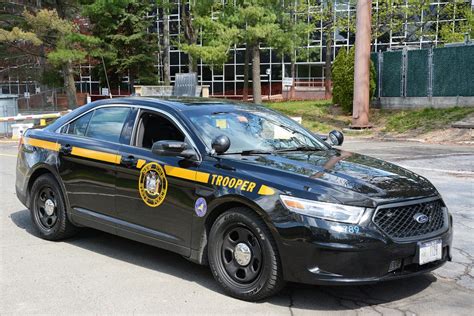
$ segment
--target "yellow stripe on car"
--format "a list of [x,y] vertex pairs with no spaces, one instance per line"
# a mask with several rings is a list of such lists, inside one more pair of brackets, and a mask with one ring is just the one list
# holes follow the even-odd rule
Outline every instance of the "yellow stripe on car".
[[120,164],[121,159],[120,155],[113,154],[99,151],[91,150],[78,147],[73,147],[71,153],[72,155],[81,157],[86,158],[98,160],[102,161],[116,164]]
[[54,151],[59,151],[60,145],[59,143],[48,141],[32,138],[24,138],[25,143],[32,146],[41,148]]
[[195,181],[203,183],[207,183],[209,180],[209,178],[210,174],[201,172],[196,172],[196,177]]
[[[196,171],[183,168],[166,165],[164,167],[166,175],[174,177],[202,183],[208,183],[211,176],[209,173]],[[73,146],[72,149],[71,154],[75,156],[92,159],[115,164],[121,164],[121,155],[99,151]],[[254,190],[257,183],[236,178],[222,176],[213,174],[212,177],[211,185],[215,185],[238,189],[243,191],[250,192]],[[25,138],[24,141],[29,145],[53,151],[59,151],[60,147],[59,143],[32,138]],[[258,195],[271,195],[275,194],[275,190],[272,188],[265,185],[261,185],[258,191]],[[146,164],[146,160],[142,159],[137,159],[136,168],[141,169]]]
[[271,195],[275,194],[275,190],[272,188],[265,185],[261,185],[260,190],[259,188],[258,194],[263,195]]
[[138,159],[136,166],[138,169],[141,169],[146,162],[146,160],[142,159]]
[[203,183],[207,183],[209,181],[209,177],[210,175],[208,173],[200,172],[172,166],[166,165],[165,167],[165,171],[167,175],[175,177],[194,181]]

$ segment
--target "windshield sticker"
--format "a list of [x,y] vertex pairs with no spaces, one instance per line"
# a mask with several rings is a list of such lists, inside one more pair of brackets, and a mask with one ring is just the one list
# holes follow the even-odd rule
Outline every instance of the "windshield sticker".
[[217,127],[221,129],[227,129],[227,120],[225,119],[216,119],[216,127]]
[[238,116],[237,117],[238,121],[242,123],[248,123],[248,119],[244,116],[240,115]]
[[195,209],[196,215],[199,217],[204,217],[207,211],[207,204],[206,200],[202,197],[201,197],[197,199],[195,203]]
[[140,172],[139,183],[139,192],[142,199],[148,206],[155,207],[159,206],[164,200],[167,192],[168,184],[163,168],[159,164],[154,162],[150,162],[143,167]]

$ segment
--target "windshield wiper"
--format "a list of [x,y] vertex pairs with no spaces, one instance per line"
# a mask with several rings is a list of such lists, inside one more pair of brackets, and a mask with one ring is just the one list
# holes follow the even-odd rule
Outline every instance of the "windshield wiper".
[[311,146],[296,146],[298,147],[293,147],[281,149],[280,149],[275,152],[282,152],[299,151],[321,151],[322,149],[317,147]]
[[272,152],[267,150],[253,149],[255,150],[243,150],[241,153],[241,155],[245,155],[262,154],[272,154]]
[[272,154],[273,153],[272,151],[256,149],[252,149],[254,150],[244,150],[240,152],[227,152],[220,154],[223,155],[244,155],[242,156],[249,155],[268,154]]

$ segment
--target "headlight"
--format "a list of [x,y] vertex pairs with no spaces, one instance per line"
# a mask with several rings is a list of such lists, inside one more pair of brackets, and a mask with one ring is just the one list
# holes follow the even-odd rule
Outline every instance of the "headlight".
[[362,216],[365,210],[366,209],[362,207],[348,206],[340,204],[329,203],[303,199],[283,195],[279,195],[282,202],[289,210],[300,214],[324,219],[334,221],[355,224],[357,224]]

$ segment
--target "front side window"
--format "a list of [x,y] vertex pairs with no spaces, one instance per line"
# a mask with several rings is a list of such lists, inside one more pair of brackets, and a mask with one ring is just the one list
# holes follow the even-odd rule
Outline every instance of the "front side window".
[[160,141],[166,140],[171,141],[185,141],[185,137],[183,133],[169,120],[163,116],[148,112],[146,112],[141,115],[137,130],[136,137],[135,145],[138,147],[146,148],[150,149],[155,142]]
[[125,120],[126,120],[130,110],[130,108],[126,107],[106,107],[95,110],[86,132],[86,136],[91,138],[113,142],[119,142],[122,130]]

